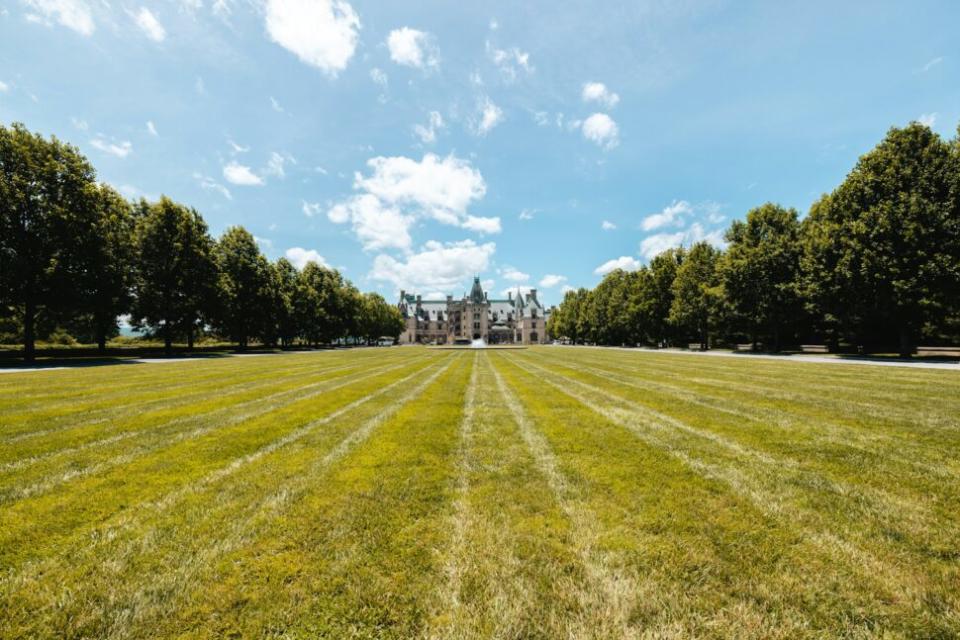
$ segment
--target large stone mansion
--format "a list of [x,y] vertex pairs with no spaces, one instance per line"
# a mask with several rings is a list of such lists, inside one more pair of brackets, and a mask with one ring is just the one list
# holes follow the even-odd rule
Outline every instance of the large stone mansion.
[[542,344],[547,342],[546,324],[550,312],[537,298],[537,293],[535,289],[526,294],[509,294],[508,299],[493,300],[482,290],[479,277],[475,277],[470,293],[458,301],[448,295],[445,300],[422,300],[421,296],[401,292],[398,307],[406,322],[406,329],[399,337],[400,344],[447,344],[482,339],[489,344]]

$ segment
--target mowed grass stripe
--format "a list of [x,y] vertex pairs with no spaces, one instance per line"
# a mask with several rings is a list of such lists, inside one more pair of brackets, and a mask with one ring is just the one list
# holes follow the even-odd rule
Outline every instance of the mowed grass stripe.
[[386,638],[411,638],[422,627],[425,601],[443,576],[434,550],[446,534],[446,515],[454,474],[457,431],[470,361],[458,353],[449,369],[438,369],[417,388],[415,402],[398,402],[386,415],[374,417],[374,427],[335,463],[313,473],[306,473],[289,494],[280,513],[267,510],[257,517],[256,535],[215,564],[208,564],[192,585],[143,623],[162,637],[185,634],[197,637],[347,637],[362,635]]
[[[571,359],[566,362],[544,359],[559,371],[568,370],[602,379],[605,387],[611,390],[628,387],[627,396],[668,413],[677,406],[690,405],[706,408],[711,418],[716,419],[715,413],[723,413],[733,417],[721,421],[742,420],[748,422],[739,426],[762,446],[768,446],[782,453],[820,462],[848,472],[851,464],[862,466],[876,486],[889,486],[889,473],[896,473],[900,479],[918,483],[921,492],[943,486],[943,481],[960,483],[960,464],[941,447],[932,447],[910,429],[892,432],[875,423],[864,425],[862,419],[854,423],[842,419],[829,407],[816,408],[816,403],[781,403],[758,396],[748,396],[731,392],[723,394],[704,392],[695,382],[668,384],[641,372],[618,367],[611,363],[599,363]],[[867,474],[858,474],[857,479],[862,481]],[[810,453],[820,454],[811,459]]]
[[449,539],[442,554],[445,579],[437,593],[424,636],[430,638],[475,638],[566,637],[567,618],[578,618],[584,579],[577,555],[570,548],[570,524],[499,393],[487,354],[475,354],[471,380],[465,396],[457,453],[457,477],[454,504],[449,519]]
[[254,378],[237,380],[220,376],[216,386],[197,389],[193,386],[188,393],[170,395],[140,404],[123,403],[93,412],[68,415],[58,423],[45,422],[43,428],[16,436],[0,444],[0,469],[24,465],[16,463],[89,443],[117,427],[129,428],[131,419],[142,420],[149,418],[159,421],[171,415],[178,415],[178,410],[187,406],[191,411],[202,410],[204,403],[222,402],[251,391],[254,395],[280,387],[285,383],[346,375],[361,368],[356,363],[324,367],[311,367],[295,371],[284,371],[278,374],[273,371],[260,371]]
[[[160,553],[159,548],[167,543],[181,549],[185,545],[206,543],[207,539],[197,533],[200,528],[216,533],[225,521],[242,524],[249,520],[247,511],[262,506],[261,482],[274,483],[283,488],[291,475],[304,475],[302,465],[283,471],[279,466],[304,460],[304,455],[332,449],[345,438],[352,437],[354,420],[370,422],[381,419],[396,403],[394,395],[433,368],[431,364],[368,391],[362,388],[350,396],[356,398],[338,409],[221,466],[198,479],[182,483],[173,490],[124,510],[77,539],[76,547],[68,552],[74,561],[65,565],[55,556],[40,558],[7,575],[1,583],[4,603],[33,601],[33,608],[47,608],[51,602],[61,603],[57,610],[67,627],[84,614],[84,602],[78,602],[74,610],[62,605],[74,599],[77,581],[84,581],[86,591],[94,585],[111,594],[106,600],[115,601],[118,581],[136,581],[142,589],[144,576],[138,569],[144,562],[162,562],[164,566],[154,571],[169,570],[169,552]],[[45,619],[42,623],[47,630],[62,623]],[[297,448],[296,455],[287,455],[290,448]],[[102,564],[103,557],[111,558],[111,562]],[[176,567],[181,572],[190,568]]]
[[515,354],[497,354],[499,371],[551,446],[570,485],[600,522],[597,546],[638,583],[629,617],[632,637],[822,637],[826,635],[869,636],[878,626],[891,629],[950,628],[904,596],[901,585],[877,579],[859,562],[836,551],[725,479],[704,472],[702,465],[590,402],[585,402],[561,383],[548,379],[539,371],[519,365]]
[[[365,396],[402,375],[404,365],[397,365],[386,373],[369,374],[365,378],[338,382],[339,392],[320,394],[301,402],[292,401],[272,410],[265,410],[255,417],[198,438],[181,441],[126,461],[120,466],[105,459],[98,475],[88,474],[54,492],[38,495],[4,507],[0,516],[0,567],[18,566],[25,561],[44,556],[47,545],[54,546],[117,514],[176,489],[180,485],[193,482],[307,423]],[[44,544],[31,547],[21,545],[28,540],[39,540]],[[430,354],[424,360],[436,362],[437,356]]]
[[723,444],[718,438],[699,438],[692,428],[683,429],[649,415],[647,411],[611,406],[609,393],[568,376],[560,376],[524,362],[521,367],[585,406],[633,432],[646,443],[663,449],[706,477],[724,482],[733,490],[747,498],[767,514],[802,530],[849,566],[857,567],[880,587],[896,596],[912,612],[920,614],[926,610],[928,601],[936,601],[946,614],[955,615],[958,599],[952,583],[956,580],[955,566],[949,559],[955,547],[954,537],[907,518],[898,518],[898,536],[889,536],[890,518],[897,518],[897,511],[862,505],[862,500],[850,499],[827,482],[818,486],[785,469],[769,464],[758,464],[760,459],[745,460],[733,449],[710,445]]
[[[248,358],[243,357],[205,358],[176,362],[166,362],[98,365],[58,370],[7,374],[0,377],[0,392],[11,394],[13,401],[0,408],[0,416],[16,415],[26,410],[51,411],[88,402],[109,404],[120,399],[145,397],[159,389],[154,383],[159,378],[166,379],[162,389],[173,389],[217,379],[224,376],[235,378],[254,375],[265,366],[295,369],[305,365],[355,361],[373,354],[359,354],[351,358],[339,350],[298,354],[281,354]],[[172,380],[155,367],[167,367],[176,374],[176,379]]]
[[[25,465],[26,471],[16,464],[0,473],[0,504],[41,494],[65,482],[95,474],[126,463],[150,452],[210,433],[283,408],[292,403],[305,401],[319,394],[330,392],[378,371],[406,366],[402,363],[372,368],[356,373],[351,370],[336,371],[337,375],[322,374],[316,379],[309,377],[272,386],[281,388],[265,395],[257,391],[244,390],[241,399],[228,394],[212,397],[202,403],[173,411],[174,418],[168,419],[171,412],[165,411],[158,415],[145,414],[133,416],[117,425],[116,433],[73,447],[68,447],[34,459]],[[101,429],[97,433],[109,433],[114,430]],[[17,483],[9,484],[11,477]]]
[[[33,632],[57,633],[65,637],[122,637],[151,635],[160,619],[185,604],[178,600],[188,594],[221,557],[256,540],[259,528],[297,503],[299,494],[397,411],[417,397],[450,367],[450,355],[426,368],[420,368],[370,394],[364,395],[330,415],[314,421],[246,457],[176,493],[176,511],[171,511],[171,495],[158,502],[164,509],[146,508],[137,527],[128,521],[96,536],[100,547],[95,554],[82,550],[93,561],[104,554],[113,559],[108,565],[86,570],[84,600],[74,598],[74,591],[59,584],[46,597],[61,604],[50,618],[35,622],[25,619],[19,622]],[[46,569],[31,572],[31,578],[19,578],[14,585],[19,592],[37,593],[38,582],[49,583]]]
[[170,403],[172,397],[177,402],[190,398],[203,397],[227,385],[234,386],[247,383],[253,386],[262,382],[264,369],[275,372],[282,371],[281,377],[293,378],[302,373],[360,366],[363,362],[344,359],[319,363],[304,357],[289,367],[283,365],[290,361],[263,363],[257,367],[249,367],[232,372],[202,370],[203,376],[192,370],[188,375],[178,375],[174,384],[166,382],[162,385],[142,384],[132,390],[119,393],[92,393],[85,396],[90,402],[81,403],[72,397],[56,401],[32,402],[29,407],[19,409],[14,415],[3,417],[2,443],[14,443],[74,426],[99,422],[109,419],[116,413]]
[[[645,414],[649,418],[713,441],[741,458],[756,458],[754,466],[766,466],[770,474],[780,473],[789,485],[816,493],[822,503],[824,498],[835,501],[836,505],[820,504],[826,508],[842,509],[851,521],[873,523],[874,534],[881,538],[896,530],[918,552],[935,556],[953,547],[953,539],[942,525],[948,521],[960,526],[960,483],[947,466],[936,475],[906,461],[893,442],[883,448],[862,443],[858,437],[864,430],[835,430],[830,420],[813,423],[798,419],[791,419],[792,429],[763,420],[747,421],[711,410],[704,411],[700,403],[663,397],[656,389],[645,389],[641,383],[619,380],[603,372],[592,371],[573,363],[554,365],[552,373],[561,374],[592,391],[604,393],[606,398],[619,400],[623,408]],[[745,398],[741,405],[745,410],[753,406]],[[894,486],[888,481],[892,475],[900,480]]]
[[[894,424],[905,419],[915,423],[929,424],[931,428],[951,425],[954,408],[960,408],[960,377],[951,372],[857,366],[848,366],[802,362],[766,364],[768,361],[744,356],[739,362],[734,358],[717,358],[675,355],[667,356],[619,350],[586,349],[573,354],[571,359],[580,360],[593,354],[608,361],[618,362],[622,366],[642,367],[648,372],[666,379],[679,379],[686,383],[697,383],[715,390],[735,390],[742,396],[796,401],[801,405],[808,403],[830,403],[834,411],[856,417],[864,417]],[[897,382],[913,372],[918,382],[904,385]],[[689,361],[673,365],[663,361],[664,357]],[[834,373],[835,369],[851,370],[848,376]],[[770,381],[788,381],[789,387]]]

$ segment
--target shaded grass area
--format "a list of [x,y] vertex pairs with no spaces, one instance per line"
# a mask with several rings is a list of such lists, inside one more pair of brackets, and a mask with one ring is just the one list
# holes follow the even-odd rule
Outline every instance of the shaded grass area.
[[960,631],[960,379],[955,372],[752,360],[689,358],[640,352],[539,348],[514,351],[451,351],[412,348],[318,353],[11,374],[0,378],[0,638],[293,637],[297,638],[956,637]]

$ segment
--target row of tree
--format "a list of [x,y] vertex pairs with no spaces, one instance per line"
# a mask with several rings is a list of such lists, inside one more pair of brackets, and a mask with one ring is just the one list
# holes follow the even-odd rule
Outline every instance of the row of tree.
[[362,294],[337,271],[310,261],[299,271],[285,257],[271,263],[262,255],[253,236],[241,227],[230,227],[215,241],[200,213],[164,197],[157,202],[130,203],[109,186],[97,182],[94,168],[73,146],[29,132],[22,124],[0,127],[0,320],[13,327],[23,341],[25,358],[33,360],[37,338],[59,329],[105,348],[107,339],[118,334],[118,317],[128,315],[132,326],[162,338],[168,352],[175,341],[185,341],[191,349],[197,336],[209,333],[235,341],[243,349],[253,340],[266,345],[319,344],[350,338],[371,340],[381,336],[398,336],[404,325],[398,310],[376,293]]
[[824,342],[833,349],[846,345],[864,350],[895,349],[906,357],[921,340],[943,344],[960,342],[960,130],[954,141],[945,141],[927,127],[914,122],[902,129],[893,128],[879,145],[863,156],[838,188],[820,198],[801,221],[797,211],[769,203],[749,211],[744,221],[734,221],[725,234],[725,251],[703,242],[662,253],[636,271],[613,271],[594,290],[569,291],[549,322],[551,335],[579,342],[614,345],[670,345],[750,342],[771,351],[809,341]]

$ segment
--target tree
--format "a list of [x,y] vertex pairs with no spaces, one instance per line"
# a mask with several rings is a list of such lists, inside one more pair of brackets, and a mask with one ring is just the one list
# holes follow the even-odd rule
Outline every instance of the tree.
[[108,185],[100,185],[96,190],[97,219],[94,240],[86,254],[88,260],[85,280],[83,284],[84,298],[79,310],[83,312],[82,320],[89,326],[100,351],[105,351],[107,338],[117,334],[117,318],[128,311],[132,302],[133,274],[133,235],[135,222],[132,205]]
[[405,326],[402,316],[396,307],[388,303],[379,293],[367,293],[362,295],[359,329],[359,333],[369,345],[382,336],[388,336],[396,339],[403,330]]
[[736,317],[743,322],[755,349],[760,338],[775,351],[780,350],[783,333],[793,326],[802,309],[800,290],[800,265],[802,250],[800,239],[800,227],[797,211],[768,203],[747,212],[746,221],[734,221],[725,236],[729,245],[720,264],[720,272],[726,297]]
[[310,260],[299,273],[297,293],[295,301],[295,314],[302,338],[309,344],[317,346],[326,338],[326,327],[329,323],[327,312],[326,296],[328,295],[325,269]]
[[684,261],[677,269],[676,276],[672,285],[673,298],[670,314],[670,321],[688,335],[696,335],[699,339],[701,349],[707,349],[710,345],[710,337],[717,320],[723,295],[717,268],[721,252],[706,242],[700,242],[693,245],[686,254]]
[[137,270],[135,281],[135,301],[132,312],[132,324],[137,327],[147,326],[163,335],[166,353],[171,354],[173,337],[181,332],[187,335],[188,346],[192,347],[194,330],[212,315],[216,294],[216,267],[212,252],[213,242],[199,213],[176,203],[166,197],[161,197],[160,201],[142,210],[135,229]]
[[656,346],[666,346],[672,343],[676,337],[676,328],[670,321],[670,315],[673,304],[674,296],[673,284],[678,270],[686,256],[686,251],[683,247],[669,249],[655,256],[650,263],[650,279],[648,293],[642,297],[645,313],[649,320],[649,334]]
[[295,306],[298,289],[298,273],[295,267],[285,258],[280,258],[271,267],[271,303],[274,334],[286,348],[291,345],[299,333],[295,311]]
[[219,275],[219,306],[215,324],[243,349],[248,346],[249,338],[260,333],[268,316],[270,283],[270,267],[265,257],[261,254],[253,236],[244,227],[236,226],[226,230],[215,246],[215,254]]
[[944,318],[960,294],[960,205],[954,186],[954,151],[924,124],[912,123],[903,129],[893,128],[879,145],[860,158],[843,183],[828,197],[821,199],[812,209],[805,229],[807,242],[804,258],[809,292],[821,310],[841,328],[856,337],[860,343],[896,336],[900,356],[910,356],[924,325]]

